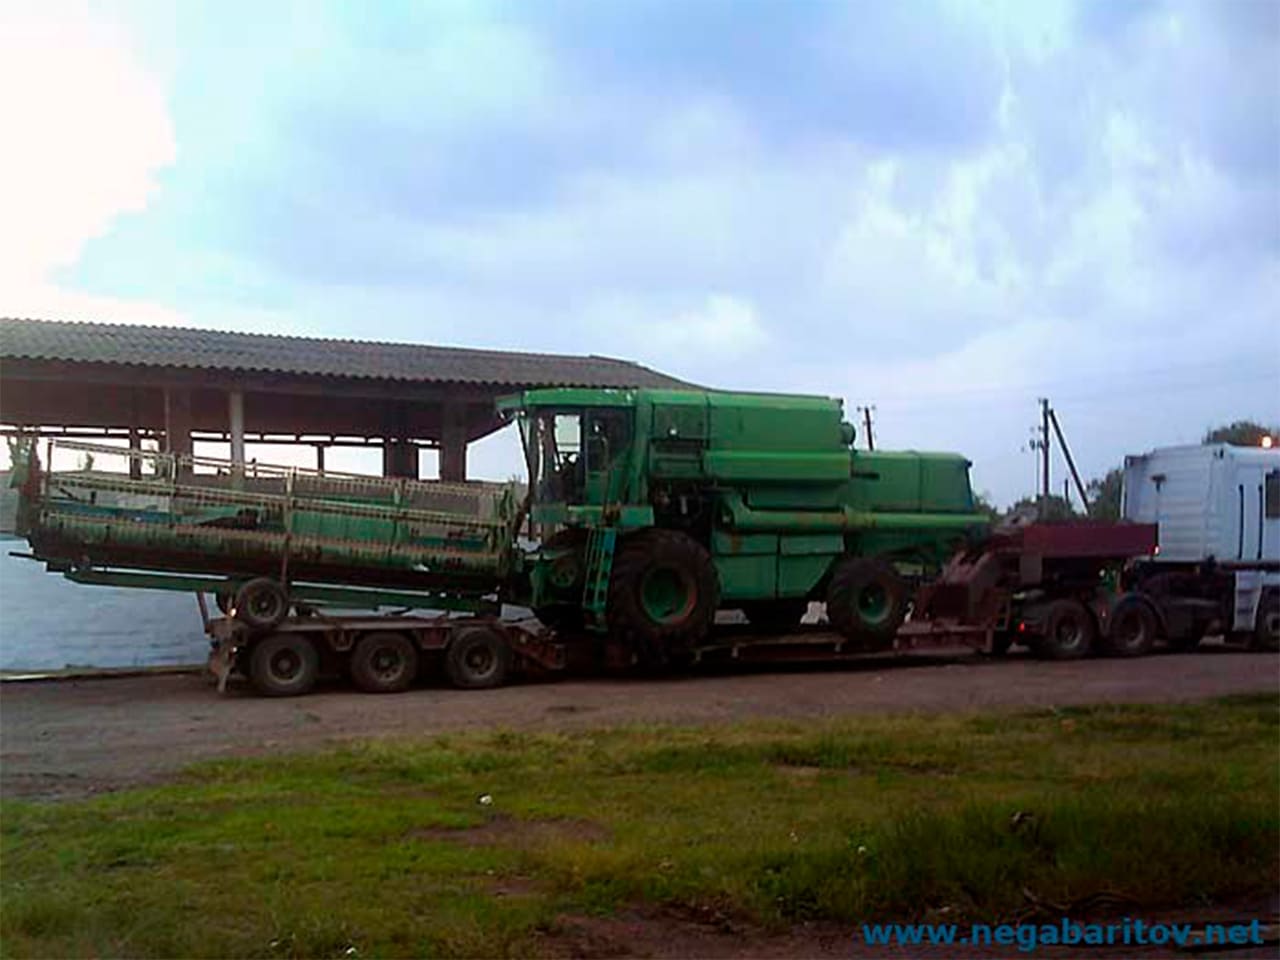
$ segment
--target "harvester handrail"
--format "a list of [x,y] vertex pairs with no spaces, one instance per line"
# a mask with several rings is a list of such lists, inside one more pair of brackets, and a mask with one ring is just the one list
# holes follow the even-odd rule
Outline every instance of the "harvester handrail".
[[[147,450],[58,438],[47,441],[50,449],[61,449],[123,457],[133,460],[163,462],[176,465],[204,466],[234,472],[240,467],[247,477],[285,477],[290,474],[328,481],[349,481],[355,483],[385,482],[397,479],[408,487],[419,487],[428,492],[474,496],[478,489],[506,488],[510,485],[499,482],[474,480],[462,482],[405,478],[391,478],[289,465],[263,463],[256,460],[236,461],[229,459]],[[45,466],[46,472],[53,472],[51,463]],[[75,470],[63,471],[58,472],[84,472]]]

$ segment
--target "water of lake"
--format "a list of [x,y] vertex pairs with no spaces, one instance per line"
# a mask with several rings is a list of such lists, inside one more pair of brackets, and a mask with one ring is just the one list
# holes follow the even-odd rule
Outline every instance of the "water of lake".
[[10,551],[24,551],[28,545],[21,539],[0,538],[0,669],[29,671],[55,669],[71,666],[120,667],[203,663],[208,650],[194,594],[133,590],[75,584],[61,576],[47,573],[41,563],[9,556]]

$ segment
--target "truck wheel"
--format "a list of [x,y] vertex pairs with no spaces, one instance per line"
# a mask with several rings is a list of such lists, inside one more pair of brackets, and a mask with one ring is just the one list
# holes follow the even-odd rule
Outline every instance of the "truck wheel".
[[419,662],[418,651],[410,638],[401,633],[386,631],[375,631],[364,635],[357,641],[350,660],[350,670],[352,679],[357,688],[368,693],[391,693],[402,692],[410,687],[417,675]]
[[495,628],[487,625],[478,624],[457,628],[445,654],[445,671],[452,685],[461,689],[486,689],[500,686],[505,682],[510,668],[512,656],[511,650],[504,636]]
[[610,632],[632,644],[638,654],[651,664],[665,662],[673,651],[695,644],[708,634],[719,602],[719,579],[712,560],[705,548],[686,534],[676,531],[652,529],[634,534],[624,540],[614,560],[606,614]]
[[1061,599],[1050,604],[1046,614],[1044,635],[1036,645],[1037,651],[1047,659],[1062,660],[1078,659],[1089,655],[1096,633],[1096,629],[1091,615],[1084,605],[1075,600]]
[[888,562],[878,558],[850,557],[841,561],[831,578],[827,594],[827,613],[829,621],[837,631],[866,651],[886,649],[891,645],[906,614],[908,596],[907,584]]
[[1146,602],[1136,596],[1123,597],[1113,610],[1107,635],[1101,641],[1106,654],[1119,657],[1134,657],[1148,655],[1153,648],[1158,630],[1158,621]]
[[1258,609],[1253,636],[1249,647],[1254,650],[1273,652],[1280,652],[1280,593],[1270,589],[1263,597]]
[[235,595],[235,617],[253,630],[265,632],[276,628],[287,616],[290,605],[284,589],[277,581],[266,577],[259,577],[246,582]]
[[256,690],[265,696],[280,697],[302,695],[311,690],[315,683],[319,668],[319,656],[311,642],[299,634],[276,633],[256,641],[250,652],[249,677]]
[[742,604],[742,611],[751,625],[766,631],[782,631],[797,626],[809,607],[806,599],[777,599],[746,603]]

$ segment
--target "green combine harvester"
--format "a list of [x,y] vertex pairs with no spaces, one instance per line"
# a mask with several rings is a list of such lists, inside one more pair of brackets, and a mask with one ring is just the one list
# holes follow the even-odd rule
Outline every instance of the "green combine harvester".
[[[374,691],[404,689],[418,673],[422,656],[441,656],[447,676],[459,687],[494,686],[518,663],[562,666],[565,643],[574,638],[623,649],[633,662],[657,664],[685,658],[707,644],[718,609],[739,609],[761,637],[794,628],[812,600],[825,601],[829,621],[852,653],[891,647],[917,582],[934,574],[957,547],[986,528],[985,517],[975,512],[965,458],[950,454],[858,451],[838,399],[686,390],[535,389],[499,402],[501,413],[519,424],[530,478],[526,496],[509,485],[359,477],[57,441],[47,445],[43,467],[35,443],[20,444],[12,481],[21,488],[18,531],[30,541],[33,557],[77,582],[191,591],[215,597],[225,617],[206,620],[224,672],[237,665],[266,694],[301,693],[325,667],[349,671],[359,687]],[[531,608],[553,634],[500,620],[503,603]],[[120,472],[88,468],[89,457],[126,461]],[[402,608],[391,615],[336,616],[343,609]],[[472,617],[406,617],[410,609],[471,613]],[[56,460],[79,457],[80,469],[51,470]]]

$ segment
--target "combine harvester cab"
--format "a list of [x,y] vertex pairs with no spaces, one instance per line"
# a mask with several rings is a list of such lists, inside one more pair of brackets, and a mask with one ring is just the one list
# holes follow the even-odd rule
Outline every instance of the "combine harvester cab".
[[452,680],[463,687],[500,684],[511,659],[510,643],[526,644],[489,619],[466,622],[471,635],[455,638],[461,622],[446,617],[366,617],[337,619],[319,614],[328,609],[461,611],[491,617],[499,613],[504,589],[522,562],[513,533],[520,520],[510,485],[387,479],[141,451],[67,441],[22,446],[11,481],[20,488],[18,532],[29,540],[32,558],[79,583],[187,591],[214,597],[225,618],[204,620],[216,646],[213,664],[224,680],[236,659],[264,693],[299,693],[310,687],[324,659],[348,667],[359,685],[369,690],[402,689],[415,678],[420,651],[450,649],[461,638],[468,650],[445,662]]

